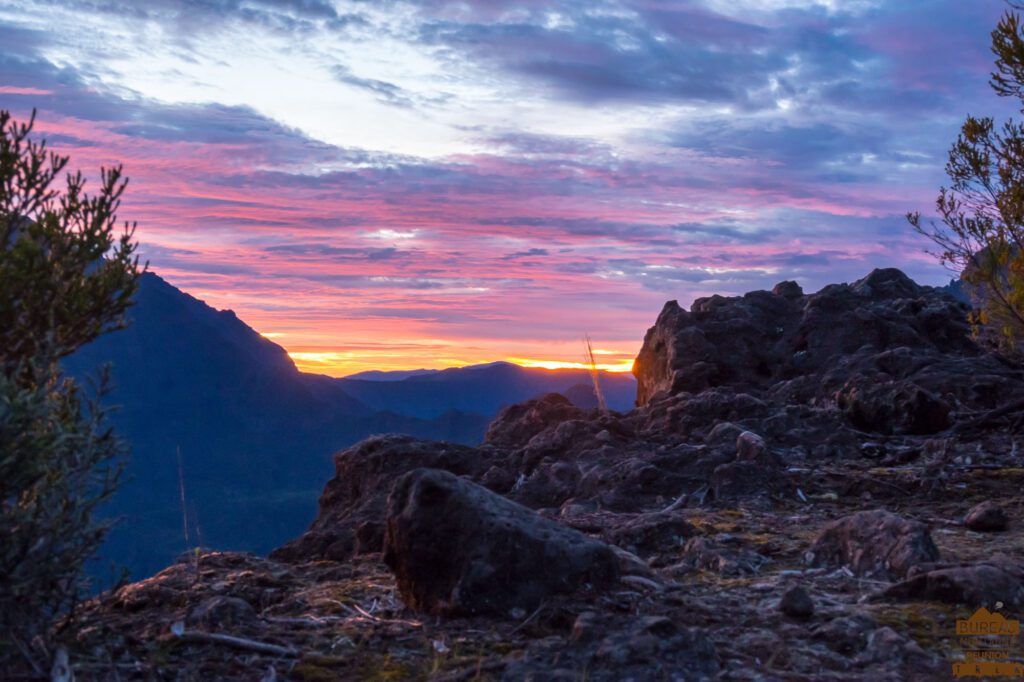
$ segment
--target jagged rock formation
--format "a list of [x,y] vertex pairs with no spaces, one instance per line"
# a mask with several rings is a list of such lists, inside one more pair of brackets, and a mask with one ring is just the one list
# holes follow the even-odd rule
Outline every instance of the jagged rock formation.
[[[170,624],[207,604],[185,627],[210,629],[221,613],[241,634],[280,647],[243,665],[199,633],[179,643],[206,676],[245,676],[269,666],[290,679],[356,678],[379,672],[412,679],[577,679],[583,669],[591,680],[649,679],[938,680],[948,676],[955,622],[980,607],[1024,605],[1024,532],[1015,516],[1024,505],[1024,472],[1015,437],[1024,423],[1024,372],[977,345],[970,337],[963,305],[939,290],[918,286],[896,270],[878,270],[857,282],[806,295],[792,282],[741,297],[699,299],[688,312],[670,302],[647,335],[636,367],[639,407],[627,413],[598,414],[553,394],[507,408],[491,424],[485,444],[477,448],[395,437],[373,438],[341,453],[320,502],[320,516],[306,534],[274,553],[272,561],[226,554],[204,557],[191,584],[186,563],[90,604],[86,614],[116,633],[129,630],[145,614],[145,632],[168,639]],[[153,660],[144,638],[119,644],[110,660]],[[570,538],[594,552],[584,563],[541,548]],[[252,605],[257,619],[236,602],[207,603],[212,596],[237,597]],[[151,666],[146,671],[168,679],[181,671]],[[616,571],[585,569],[610,565],[606,545],[614,555]],[[1008,519],[987,507],[968,511],[990,499]],[[95,631],[82,649],[98,645]],[[500,573],[505,591],[489,580]]]
[[943,292],[916,284],[896,269],[877,270],[851,285],[833,285],[808,296],[793,282],[780,283],[770,292],[752,292],[741,297],[713,297],[696,300],[688,313],[673,302],[667,303],[654,326],[648,331],[634,369],[638,382],[638,404],[644,406],[672,396],[723,387],[769,400],[798,404],[834,403],[861,430],[883,433],[930,434],[949,427],[951,410],[992,408],[1005,390],[1017,390],[1007,364],[976,347],[968,332],[966,305]]

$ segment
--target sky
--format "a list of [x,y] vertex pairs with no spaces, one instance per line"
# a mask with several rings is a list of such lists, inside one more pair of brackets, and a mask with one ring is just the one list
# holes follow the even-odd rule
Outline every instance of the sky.
[[0,0],[0,107],[21,118],[38,109],[36,132],[92,178],[101,165],[122,164],[131,180],[119,217],[137,222],[141,253],[152,271],[216,308],[227,308],[288,351],[302,369],[339,376],[369,369],[435,368],[504,360],[549,367],[582,362],[584,334],[590,334],[601,366],[626,371],[665,301],[764,289],[793,278],[808,291],[861,277],[876,267],[899,267],[924,284],[942,284],[950,279],[903,218],[907,211],[931,212],[949,147],[967,113],[1004,118],[1018,112],[989,90],[989,34],[1006,6],[999,0],[485,0],[400,2],[392,0],[97,0],[74,2]]

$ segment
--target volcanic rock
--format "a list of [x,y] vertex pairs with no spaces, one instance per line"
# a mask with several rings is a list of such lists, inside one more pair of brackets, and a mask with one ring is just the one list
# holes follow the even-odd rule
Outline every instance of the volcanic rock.
[[[680,627],[670,619],[663,617],[647,617],[611,635],[601,642],[596,653],[597,658],[610,662],[625,672],[629,667],[636,666],[642,675],[664,676],[668,679],[678,678],[670,673],[684,673],[687,679],[710,679],[719,669],[718,658],[714,645],[697,629]],[[653,660],[660,661],[653,669],[649,663]]]
[[807,619],[814,615],[814,605],[810,597],[802,587],[798,586],[794,586],[784,592],[779,602],[778,607],[781,612],[790,617],[800,619]]
[[876,270],[851,285],[832,285],[807,296],[791,283],[783,283],[770,292],[752,292],[740,297],[715,296],[695,300],[689,312],[670,301],[648,333],[633,369],[638,381],[638,406],[650,405],[669,396],[726,388],[761,398],[765,392],[790,405],[836,405],[855,429],[880,433],[932,434],[951,426],[954,407],[990,408],[993,390],[1021,393],[999,361],[981,350],[970,337],[965,305],[944,292],[918,285],[896,269]]
[[846,566],[856,575],[890,580],[904,578],[916,566],[938,561],[939,553],[925,524],[904,518],[884,510],[861,511],[833,521],[824,528],[808,553],[809,563],[814,566]]
[[971,530],[982,532],[996,532],[1006,530],[1009,522],[1006,512],[995,502],[989,500],[978,504],[968,511],[964,519],[964,525]]
[[879,433],[935,434],[950,426],[950,405],[913,383],[905,381],[884,381],[880,383],[873,377],[866,380],[859,377],[850,381],[837,393],[836,402],[845,413],[853,426],[861,430]]
[[883,601],[906,600],[931,600],[974,607],[984,605],[992,607],[999,602],[1012,606],[1024,606],[1024,564],[1000,557],[992,561],[968,565],[943,567],[919,573],[875,595],[873,599]]
[[564,396],[558,393],[550,393],[538,398],[504,408],[491,423],[485,436],[485,442],[500,447],[520,447],[526,445],[534,436],[551,427],[567,421],[581,418],[585,413]]
[[388,500],[383,560],[393,571],[402,598],[412,609],[438,615],[477,614],[507,615],[514,609],[532,610],[548,595],[579,591],[596,591],[610,586],[619,576],[616,555],[608,546],[551,521],[476,484],[440,470],[417,469],[399,478]]
[[846,656],[858,653],[863,650],[867,643],[869,633],[875,629],[876,623],[870,618],[862,614],[856,613],[849,616],[842,616],[826,622],[815,628],[813,635],[815,639],[821,640],[831,649]]
[[767,449],[764,439],[760,436],[750,431],[744,431],[738,436],[736,445],[737,449],[736,461],[755,461],[761,459],[765,453]]

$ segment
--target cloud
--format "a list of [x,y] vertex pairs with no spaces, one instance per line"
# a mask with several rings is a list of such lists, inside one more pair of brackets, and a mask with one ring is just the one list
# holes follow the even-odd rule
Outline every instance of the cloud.
[[[796,278],[809,290],[893,263],[932,283],[945,279],[900,216],[932,205],[946,150],[970,101],[972,110],[1005,114],[1007,104],[987,95],[987,33],[1002,7],[996,0],[850,3],[780,0],[771,3],[665,2],[660,0],[392,2],[128,2],[34,4],[11,0],[0,22],[0,105],[23,117],[36,106],[39,134],[90,174],[101,165],[123,163],[131,180],[121,217],[139,221],[144,254],[158,274],[297,347],[343,353],[374,349],[368,363],[440,364],[561,353],[576,358],[581,329],[602,340],[637,343],[665,299],[736,293]],[[228,73],[238,84],[213,78],[206,73]]]
[[394,247],[376,248],[335,247],[323,244],[304,243],[302,244],[283,244],[264,247],[265,251],[270,254],[312,258],[312,259],[329,258],[333,261],[341,262],[346,261],[385,261],[409,257],[409,254],[401,252]]
[[531,248],[524,251],[519,251],[508,254],[502,257],[502,260],[515,260],[525,258],[548,256],[549,254],[548,249],[538,248]]

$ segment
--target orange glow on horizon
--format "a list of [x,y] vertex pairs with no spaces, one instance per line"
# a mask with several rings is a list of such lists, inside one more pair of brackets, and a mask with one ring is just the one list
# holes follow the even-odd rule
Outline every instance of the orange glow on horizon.
[[[343,377],[369,370],[400,371],[419,369],[443,369],[484,364],[495,361],[493,356],[462,358],[427,357],[413,353],[375,353],[367,355],[358,351],[328,350],[303,350],[287,352],[300,371],[337,377]],[[529,368],[558,369],[591,369],[588,363],[559,360],[516,357],[498,358],[510,363]],[[630,356],[621,356],[613,361],[597,363],[597,369],[616,373],[631,372],[634,359]]]
[[[591,369],[590,365],[583,362],[575,362],[552,360],[545,360],[522,358],[506,358],[506,361],[528,368],[561,369]],[[628,372],[632,371],[634,360],[630,358],[611,363],[596,363],[597,369],[610,372]],[[598,355],[597,350],[594,355]]]

